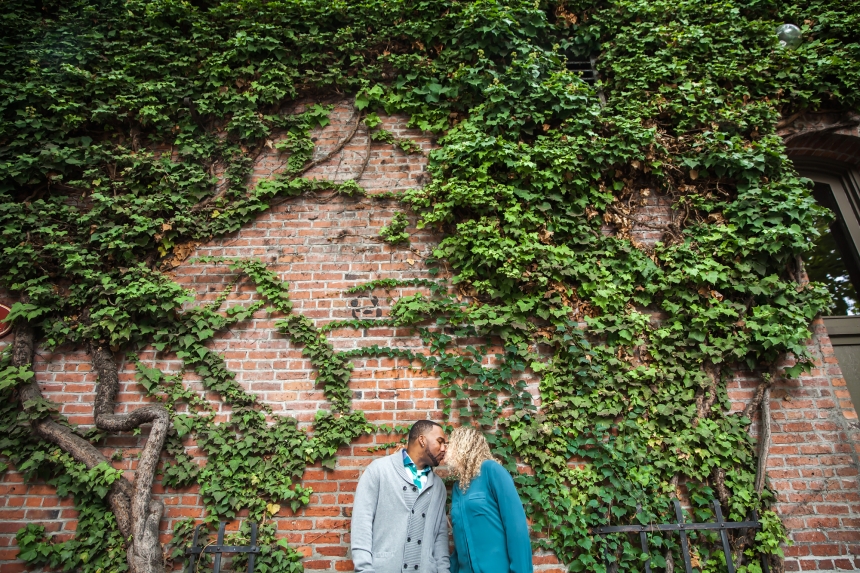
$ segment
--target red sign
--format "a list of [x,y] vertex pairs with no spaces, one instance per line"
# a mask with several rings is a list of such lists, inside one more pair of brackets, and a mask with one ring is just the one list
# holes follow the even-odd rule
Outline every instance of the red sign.
[[1,322],[8,316],[10,312],[10,308],[4,305],[0,304],[0,338],[4,337],[12,332],[12,323]]

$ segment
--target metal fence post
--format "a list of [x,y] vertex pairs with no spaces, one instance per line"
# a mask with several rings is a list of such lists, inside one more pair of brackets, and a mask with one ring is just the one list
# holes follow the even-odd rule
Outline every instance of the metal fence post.
[[250,546],[231,546],[223,545],[227,522],[219,522],[216,542],[199,547],[199,531],[204,524],[200,524],[195,527],[191,546],[186,549],[185,554],[189,556],[189,560],[186,573],[196,573],[196,565],[203,553],[214,553],[213,573],[220,573],[223,553],[231,554],[248,553],[248,564],[247,573],[254,573],[255,556],[260,553],[260,549],[257,545],[258,527],[257,523],[251,523]]

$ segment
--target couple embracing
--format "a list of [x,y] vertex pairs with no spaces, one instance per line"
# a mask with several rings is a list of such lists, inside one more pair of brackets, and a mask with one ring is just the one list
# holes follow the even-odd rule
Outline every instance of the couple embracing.
[[[454,429],[448,442],[440,425],[427,419],[413,423],[409,433],[406,448],[372,463],[360,478],[355,496],[351,530],[352,559],[357,573],[529,573],[533,572],[531,548],[525,514],[510,474],[493,458],[486,440],[481,431],[466,427]],[[455,550],[449,561],[448,522],[445,512],[447,494],[444,483],[432,470],[444,460],[457,481],[454,486],[451,514]]]

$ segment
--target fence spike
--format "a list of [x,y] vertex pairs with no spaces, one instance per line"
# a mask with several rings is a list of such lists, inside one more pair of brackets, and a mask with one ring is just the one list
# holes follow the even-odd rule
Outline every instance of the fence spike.
[[[688,541],[686,532],[682,527],[679,532],[680,535],[682,556],[684,561],[686,573],[692,573],[692,567]],[[673,499],[673,503],[675,510],[678,526],[684,526],[684,519],[682,510],[679,502],[677,499]]]
[[[250,544],[253,549],[257,544],[257,523],[253,522],[251,524],[251,533]],[[248,566],[247,573],[253,573],[254,571],[255,552],[250,552],[248,559]]]
[[728,532],[724,525],[724,520],[720,503],[716,498],[713,503],[716,520],[720,526],[720,533],[727,566],[728,573],[735,573],[735,568],[733,562],[732,554],[728,536]]
[[[199,532],[201,527],[202,527],[203,523],[199,523],[194,529],[192,543],[191,547],[194,548],[198,547]],[[187,569],[187,573],[194,573],[194,568],[196,561],[194,554],[192,554],[189,560]]]
[[[226,522],[220,522],[218,531],[216,544],[220,547],[224,545],[224,534],[226,526]],[[213,567],[213,573],[220,573],[222,554],[221,552],[217,552],[215,555]]]
[[647,535],[645,531],[640,531],[640,540],[641,548],[643,553],[648,555],[644,565],[645,569],[645,573],[651,573],[650,560],[650,551],[648,543]]

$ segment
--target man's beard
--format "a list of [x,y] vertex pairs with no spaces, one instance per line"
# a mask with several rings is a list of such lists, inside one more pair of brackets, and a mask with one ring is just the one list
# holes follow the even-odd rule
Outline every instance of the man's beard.
[[425,446],[425,453],[427,457],[430,461],[430,465],[435,468],[439,466],[440,464],[440,459],[435,456],[432,454],[427,446]]

